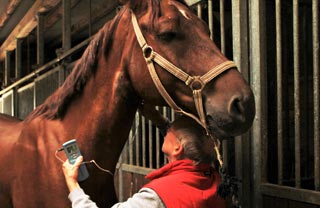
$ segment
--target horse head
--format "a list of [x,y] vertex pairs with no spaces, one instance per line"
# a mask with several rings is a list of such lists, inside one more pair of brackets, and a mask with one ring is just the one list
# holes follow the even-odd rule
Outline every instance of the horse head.
[[237,69],[234,63],[230,61],[221,53],[216,45],[210,38],[210,32],[207,25],[191,11],[184,1],[163,0],[161,1],[127,1],[125,6],[128,11],[130,22],[128,38],[135,39],[129,50],[135,51],[124,58],[134,89],[140,98],[157,105],[168,105],[178,112],[186,114],[195,119],[218,138],[225,138],[242,134],[250,128],[255,114],[255,106],[254,97],[249,85]]

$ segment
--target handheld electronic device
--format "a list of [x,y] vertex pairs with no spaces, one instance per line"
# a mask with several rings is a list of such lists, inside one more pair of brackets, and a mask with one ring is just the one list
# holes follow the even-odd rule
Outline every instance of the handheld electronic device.
[[[73,139],[66,142],[62,145],[70,164],[74,164],[76,160],[81,154],[80,150],[75,139]],[[76,179],[80,182],[83,181],[89,177],[89,174],[85,164],[81,164],[79,168],[78,178]]]

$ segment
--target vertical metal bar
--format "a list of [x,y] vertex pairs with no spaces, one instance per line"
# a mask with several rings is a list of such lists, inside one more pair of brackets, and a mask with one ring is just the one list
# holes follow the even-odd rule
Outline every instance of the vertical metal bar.
[[172,121],[175,120],[175,114],[174,110],[170,109],[171,115],[171,119]]
[[222,152],[223,164],[226,169],[228,169],[228,164],[229,166],[228,161],[228,154],[229,156],[228,147],[228,140],[223,140],[222,143]]
[[22,62],[22,47],[23,39],[21,38],[16,38],[16,45],[15,62],[15,79],[17,80],[21,78]]
[[200,3],[198,4],[197,5],[197,16],[202,19],[202,7]]
[[319,25],[319,1],[317,0],[313,0],[312,3],[312,11],[313,45],[313,88],[314,96],[313,94],[314,100],[314,173],[315,180],[314,182],[315,186],[315,190],[320,191],[320,132],[319,134],[320,128],[319,119],[320,115],[320,111],[319,108],[320,104],[319,87],[320,89],[319,80]]
[[31,51],[30,42],[30,38],[28,35],[26,39],[27,43],[25,44],[27,44],[27,48],[26,61],[26,69],[28,75],[32,70],[31,69]]
[[146,121],[145,117],[142,117],[142,157],[143,155],[142,160],[142,166],[145,167],[146,167],[146,131],[145,124],[146,126]]
[[293,59],[294,71],[294,117],[295,125],[294,123],[295,131],[295,187],[300,189],[301,185],[301,154],[300,150],[301,146],[300,135],[300,100],[300,74],[299,69],[300,71],[299,50],[299,1],[297,0],[293,0],[293,53],[294,61]]
[[[168,120],[172,121],[169,114],[168,115],[168,110],[170,114],[171,109],[166,108],[168,107],[163,107],[163,115],[164,117],[170,119]],[[161,153],[163,160],[164,165],[167,161],[166,160],[166,158],[163,152],[161,150]]]
[[9,84],[10,80],[10,73],[12,65],[11,62],[11,57],[12,51],[6,51],[5,64],[4,79],[4,86],[8,86],[10,83]]
[[140,133],[139,129],[140,123],[140,116],[138,112],[136,112],[135,123],[135,133],[134,137],[135,141],[135,156],[136,158],[135,165],[140,166],[140,143],[139,145],[140,141]]
[[[246,79],[249,80],[249,76],[248,45],[248,30],[247,32],[248,24],[248,1],[246,0],[238,1],[240,0],[232,0],[232,22],[233,52],[233,56],[234,60],[238,67],[238,68]],[[251,194],[251,190],[250,186],[244,184],[251,184],[250,174],[246,174],[251,170],[250,159],[250,138],[249,133],[240,136],[235,138],[234,142],[235,154],[235,170],[236,176],[242,180],[242,183],[239,187],[239,196],[240,202],[243,207],[250,207],[250,200],[252,200]],[[224,157],[224,163],[227,168],[228,157],[227,159],[228,150],[225,152],[227,153],[223,153]],[[227,141],[223,141],[223,151],[227,150]]]
[[252,136],[251,140],[252,154],[252,164],[253,169],[252,174],[252,186],[253,190],[252,199],[252,207],[257,208],[262,207],[262,196],[260,187],[262,182],[266,181],[266,161],[267,133],[267,122],[266,103],[267,95],[265,85],[266,87],[266,57],[265,50],[266,46],[265,17],[266,19],[265,10],[265,1],[249,0],[249,24],[250,42],[250,46],[249,48],[251,56],[250,61],[251,83],[251,87],[255,96],[256,108],[256,113],[252,128]]
[[278,157],[278,184],[282,184],[283,182],[283,118],[282,114],[283,110],[282,89],[282,39],[281,34],[282,36],[281,29],[281,0],[276,0],[275,8],[276,10],[276,56],[277,78],[277,126],[278,130],[277,137],[278,151],[277,149]]
[[[22,49],[23,39],[21,38],[16,38],[16,45],[15,62],[15,79],[17,80],[21,78],[22,64]],[[19,104],[18,95],[17,93],[18,87],[15,87],[13,90],[13,96],[12,94],[13,100],[12,104],[13,114],[16,117],[20,116],[18,114],[18,108]]]
[[37,63],[40,67],[41,66],[44,64],[44,14],[42,13],[38,13],[37,16]]
[[224,55],[226,51],[225,50],[226,46],[225,48],[225,15],[224,6],[225,8],[224,0],[220,0],[220,30],[221,46],[220,44],[221,51]]
[[148,133],[149,149],[149,168],[153,168],[152,165],[152,143],[153,145],[152,138],[152,125],[151,121],[148,121]]
[[33,108],[34,110],[37,106],[36,95],[37,95],[36,90],[37,92],[36,88],[37,82],[35,81],[33,81],[34,86],[33,87]]
[[214,36],[213,31],[213,4],[212,0],[208,0],[208,24],[210,32],[210,37],[212,40]]
[[62,0],[63,17],[62,18],[63,22],[62,23],[62,43],[63,51],[66,51],[70,49],[71,47],[71,3],[70,1],[72,0]]
[[[160,168],[160,148],[161,150],[160,145],[160,133],[158,128],[156,128],[156,150],[155,148],[156,154],[156,168]],[[159,111],[159,107],[157,105],[156,109]]]
[[122,155],[121,153],[118,163],[119,165],[120,163],[118,171],[118,182],[119,180],[118,187],[118,195],[120,203],[122,200],[123,202],[123,197],[124,199],[123,194],[124,196],[123,186],[124,182],[123,184],[123,171],[121,165],[123,161],[122,162],[123,158],[122,160],[123,156],[123,152],[125,151],[122,151]]
[[0,113],[3,113],[3,99],[1,95],[0,100]]
[[129,159],[128,164],[133,164],[133,135],[134,137],[133,133],[134,131],[132,127],[129,134],[129,138],[127,142],[127,146],[129,153]]

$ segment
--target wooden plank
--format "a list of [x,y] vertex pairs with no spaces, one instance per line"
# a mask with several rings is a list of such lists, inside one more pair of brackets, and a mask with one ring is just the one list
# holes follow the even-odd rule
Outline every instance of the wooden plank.
[[28,35],[37,25],[37,21],[36,16],[38,12],[43,12],[47,11],[56,5],[61,1],[59,0],[50,0],[52,1],[37,0],[22,19],[1,46],[0,49],[0,59],[6,58],[5,57],[5,51],[8,50],[14,50],[16,46],[16,42],[15,39],[18,38],[22,38]]

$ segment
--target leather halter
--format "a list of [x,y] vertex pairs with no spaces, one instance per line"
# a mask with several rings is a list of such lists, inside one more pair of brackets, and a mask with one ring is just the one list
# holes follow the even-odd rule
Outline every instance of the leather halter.
[[[216,66],[212,69],[202,76],[192,76],[183,71],[179,68],[157,53],[147,43],[142,33],[135,15],[131,10],[132,22],[137,39],[141,48],[148,67],[149,72],[153,81],[159,92],[167,103],[175,112],[182,113],[194,119],[195,120],[208,131],[206,120],[204,112],[202,95],[201,93],[206,84],[213,79],[223,72],[231,68],[236,67],[235,63],[232,61],[226,61]],[[154,65],[154,61],[158,64],[163,68],[182,81],[188,86],[190,87],[193,92],[193,96],[197,112],[199,117],[185,111],[178,106],[173,100],[165,89],[159,78],[157,74]]]

